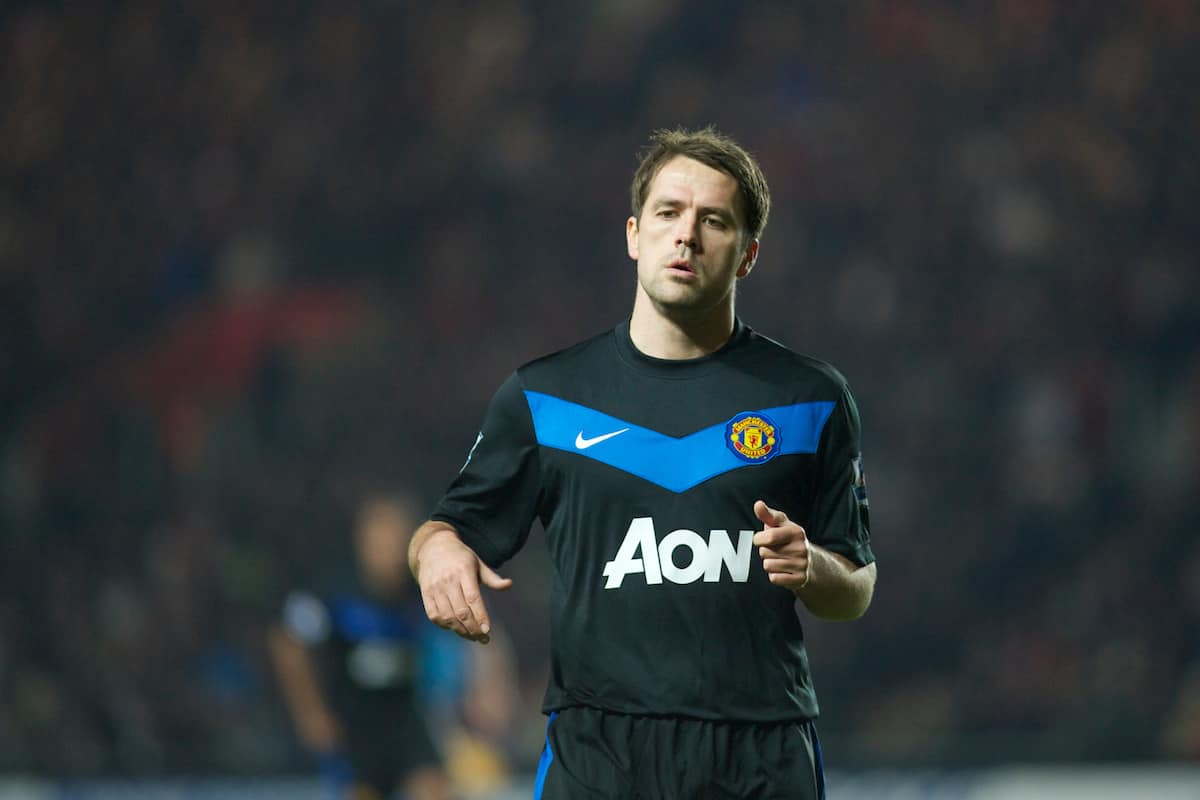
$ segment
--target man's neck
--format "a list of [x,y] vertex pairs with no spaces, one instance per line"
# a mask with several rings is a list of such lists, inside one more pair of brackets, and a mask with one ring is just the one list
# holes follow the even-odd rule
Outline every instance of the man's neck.
[[648,298],[640,296],[636,299],[630,322],[630,336],[636,348],[646,356],[668,360],[683,360],[697,358],[716,352],[730,340],[734,327],[734,311],[732,302],[720,304],[712,310],[693,317],[680,318],[654,306]]

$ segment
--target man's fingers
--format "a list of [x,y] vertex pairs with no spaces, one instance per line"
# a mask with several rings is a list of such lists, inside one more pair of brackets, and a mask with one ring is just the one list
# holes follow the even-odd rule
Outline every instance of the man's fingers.
[[487,636],[481,632],[471,605],[467,603],[461,586],[452,584],[421,589],[422,599],[428,618],[438,626],[452,631],[462,637],[475,640]]
[[776,557],[763,558],[763,567],[765,572],[770,573],[780,573],[802,575],[807,571],[808,567],[807,562],[799,562],[793,559],[789,559]]
[[763,561],[764,569],[770,582],[774,585],[784,586],[795,589],[807,586],[810,576],[808,565],[799,565],[794,562],[780,559],[771,559]]
[[755,546],[762,548],[767,548],[788,543],[788,537],[785,532],[775,529],[769,529],[754,533],[752,541]]
[[785,524],[788,520],[787,516],[783,512],[770,508],[763,500],[757,500],[754,505],[754,512],[756,517],[765,525],[769,527],[779,527]]
[[469,638],[469,634],[455,615],[450,600],[443,593],[434,593],[429,597],[434,606],[430,619],[440,627],[448,629],[461,636]]
[[490,632],[490,624],[487,630],[483,630],[483,621],[475,614],[477,607],[482,614],[483,608],[477,585],[466,586],[456,585],[448,588],[447,594],[453,613],[454,618],[461,624],[467,637],[475,639]]
[[762,546],[758,548],[760,559],[764,561],[775,559],[785,559],[787,556],[783,553],[769,547]]
[[487,637],[491,630],[490,619],[480,593],[476,592],[472,594],[469,591],[464,593],[465,599],[475,620],[478,624],[478,630],[481,636]]
[[484,585],[494,590],[508,590],[513,584],[513,580],[502,577],[481,561],[479,565],[480,578]]
[[424,587],[421,587],[421,595],[426,614],[429,620],[440,627],[447,627],[446,621],[442,617],[436,597],[431,591],[427,591]]
[[448,565],[437,565],[432,569],[420,573],[421,594],[427,615],[432,622],[465,638],[486,644],[490,640],[491,624],[482,596],[481,586],[502,590],[511,587],[512,581],[498,575],[464,546],[470,555],[471,559],[454,558]]
[[775,558],[787,559],[794,561],[801,559],[807,560],[810,554],[806,542],[802,541],[784,541],[781,546],[759,545],[756,538],[754,542],[762,559]]
[[[490,617],[477,586],[474,592],[466,591],[464,594],[478,624],[479,634],[477,640],[485,644],[489,642],[491,628]],[[502,577],[480,560],[479,565],[479,581],[485,586],[494,590],[508,590],[513,584],[511,579]]]
[[757,547],[764,547],[776,549],[782,552],[789,551],[795,554],[808,547],[805,530],[797,525],[791,524],[784,528],[772,528],[757,532],[753,534],[752,542]]

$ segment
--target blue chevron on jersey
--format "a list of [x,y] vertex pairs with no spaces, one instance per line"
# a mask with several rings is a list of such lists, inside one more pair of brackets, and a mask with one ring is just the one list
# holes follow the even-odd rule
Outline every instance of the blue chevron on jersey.
[[[525,390],[538,445],[577,454],[603,463],[677,493],[682,493],[715,476],[740,468],[755,466],[726,446],[728,422],[724,421],[679,438],[639,426],[588,407],[543,393]],[[817,451],[823,429],[835,405],[834,401],[816,401],[758,410],[753,412],[771,419],[780,434],[778,448],[772,455],[813,453]]]

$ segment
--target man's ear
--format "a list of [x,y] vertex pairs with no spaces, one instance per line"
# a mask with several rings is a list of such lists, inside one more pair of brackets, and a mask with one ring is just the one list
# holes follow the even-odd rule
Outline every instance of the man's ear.
[[755,265],[759,249],[759,240],[755,239],[748,246],[736,274],[737,278],[743,278],[748,275]]
[[636,217],[631,216],[627,219],[626,228],[627,251],[630,258],[636,261],[639,257],[639,249],[638,226]]

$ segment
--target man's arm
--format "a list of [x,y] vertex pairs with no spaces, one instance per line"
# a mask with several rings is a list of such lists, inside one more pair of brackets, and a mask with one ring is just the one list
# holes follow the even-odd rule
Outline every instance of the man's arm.
[[314,752],[329,752],[339,748],[343,739],[343,731],[335,716],[329,708],[322,693],[313,662],[307,647],[279,626],[273,626],[268,633],[268,648],[281,691],[299,737],[305,746]]
[[492,589],[503,590],[512,586],[512,580],[501,577],[483,562],[476,553],[461,540],[456,529],[446,522],[431,520],[423,524],[412,537],[409,548],[409,566],[420,588],[425,610],[429,619],[441,627],[450,629],[464,638],[486,644],[490,640],[491,622],[482,598],[480,583]]
[[790,589],[816,617],[831,620],[851,620],[863,616],[872,600],[877,570],[873,562],[860,567],[845,557],[809,542],[805,530],[780,511],[772,509],[759,499],[754,506],[755,514],[765,527],[754,536],[764,568],[773,584]]
[[874,562],[860,567],[846,557],[808,542],[809,563],[808,583],[793,590],[813,616],[829,620],[853,620],[862,616],[871,603],[876,579],[876,566]]

